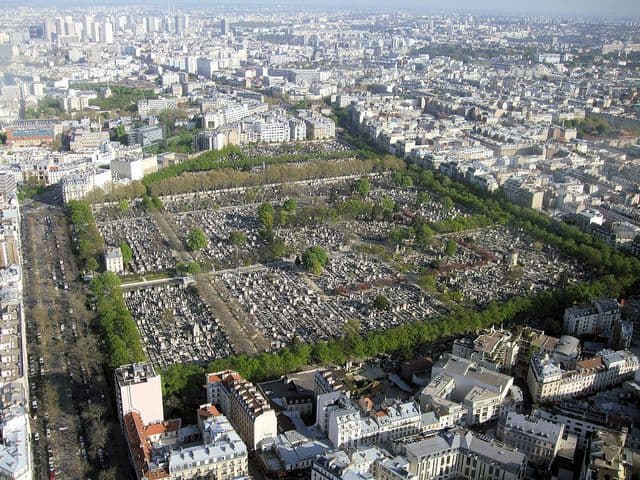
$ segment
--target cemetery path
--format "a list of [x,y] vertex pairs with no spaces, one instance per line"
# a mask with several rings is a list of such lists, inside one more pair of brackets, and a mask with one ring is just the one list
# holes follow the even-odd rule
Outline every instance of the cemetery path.
[[173,228],[169,224],[162,213],[156,210],[153,210],[152,215],[153,219],[159,229],[165,237],[172,249],[177,252],[180,257],[180,260],[187,263],[193,261],[192,257],[185,249],[182,241],[178,237]]
[[[241,306],[232,298],[227,289],[206,274],[197,274],[196,279],[196,289],[203,300],[211,309],[220,321],[223,328],[227,334],[232,347],[235,353],[243,353],[252,354],[270,350],[270,345],[259,330],[250,322]],[[153,210],[152,214],[156,224],[169,243],[172,249],[176,251],[183,262],[190,262],[194,260],[190,253],[184,249],[184,245],[164,216],[162,212]]]
[[248,319],[243,309],[231,296],[225,287],[215,279],[205,274],[197,274],[196,279],[196,287],[201,297],[210,307],[214,311],[228,335],[232,346],[235,352],[251,354],[270,350],[270,345],[259,330]]

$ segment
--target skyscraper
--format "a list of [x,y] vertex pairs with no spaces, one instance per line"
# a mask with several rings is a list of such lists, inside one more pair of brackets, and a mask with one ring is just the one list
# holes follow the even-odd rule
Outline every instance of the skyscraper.
[[179,14],[175,16],[175,31],[176,35],[182,36],[185,35],[188,27],[188,16],[184,14]]

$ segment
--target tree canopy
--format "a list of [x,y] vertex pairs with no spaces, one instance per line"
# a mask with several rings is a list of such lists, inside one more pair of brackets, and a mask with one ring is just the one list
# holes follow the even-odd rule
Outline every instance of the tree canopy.
[[187,240],[187,247],[192,251],[196,251],[201,250],[205,248],[209,245],[209,239],[201,228],[196,228],[189,232]]
[[327,264],[329,259],[327,253],[323,247],[319,246],[311,246],[303,253],[302,258],[302,263],[305,268],[309,271],[317,275],[319,275]]

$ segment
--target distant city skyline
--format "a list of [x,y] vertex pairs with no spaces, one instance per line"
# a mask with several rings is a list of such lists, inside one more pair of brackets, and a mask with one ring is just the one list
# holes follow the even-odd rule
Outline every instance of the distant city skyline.
[[289,0],[251,0],[247,1],[217,0],[203,2],[192,0],[167,1],[161,0],[137,0],[133,2],[118,0],[107,2],[99,0],[62,0],[51,3],[44,0],[28,0],[17,2],[18,6],[52,6],[61,8],[74,7],[137,5],[145,5],[161,7],[173,6],[178,7],[232,7],[241,9],[245,6],[264,6],[279,5],[283,7],[293,7],[297,10],[302,10],[306,7],[312,9],[334,8],[349,9],[375,9],[388,10],[392,8],[417,10],[426,12],[447,11],[467,11],[479,14],[556,15],[577,17],[584,16],[619,17],[640,17],[640,3],[636,0],[616,0],[609,2],[594,0],[586,0],[582,1],[572,0],[561,2],[550,0],[541,0],[529,3],[514,3],[508,0],[484,0],[480,2],[472,0],[453,0],[445,4],[434,0],[401,0],[390,6],[389,2],[381,0],[353,0],[347,3],[337,0],[329,0],[322,2],[310,1],[296,2]]

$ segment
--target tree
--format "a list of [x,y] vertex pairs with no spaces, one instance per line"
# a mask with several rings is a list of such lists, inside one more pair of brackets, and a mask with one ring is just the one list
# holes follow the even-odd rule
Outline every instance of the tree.
[[423,249],[428,247],[432,243],[433,239],[434,232],[430,227],[425,224],[419,225],[419,227],[415,229],[415,236],[416,244]]
[[420,192],[417,194],[416,203],[416,207],[419,207],[424,204],[428,204],[430,201],[430,197],[429,193],[425,192]]
[[320,274],[328,262],[328,256],[325,250],[320,246],[312,246],[305,251],[302,256],[302,263],[305,268],[313,273],[317,275]]
[[389,309],[390,305],[390,303],[388,299],[385,295],[379,294],[374,299],[373,304],[376,309],[381,311],[385,311]]
[[155,195],[151,197],[152,206],[153,205],[156,209],[161,210],[164,208],[162,201]]
[[201,250],[205,248],[209,245],[209,240],[202,229],[196,228],[189,233],[187,241],[187,247],[192,251],[196,251]]
[[124,242],[120,242],[120,249],[122,254],[123,260],[123,262],[125,266],[130,264],[133,260],[133,252],[131,248],[128,243]]
[[232,231],[229,235],[229,242],[234,245],[239,246],[245,245],[247,240],[247,237],[245,233],[241,231]]
[[85,265],[86,269],[93,272],[98,271],[100,267],[99,263],[95,257],[91,257],[86,260]]
[[405,229],[404,229],[400,227],[396,227],[389,230],[389,238],[396,244],[401,244],[405,238]]
[[116,141],[126,145],[128,142],[128,136],[123,125],[119,125],[110,131],[110,138],[112,141]]
[[202,269],[199,263],[194,261],[192,261],[187,265],[186,272],[189,274],[194,275],[199,273],[203,270]]
[[454,204],[453,200],[449,197],[442,197],[441,202],[442,206],[445,211],[451,211],[454,205]]
[[369,193],[371,188],[370,180],[366,177],[362,177],[356,182],[355,187],[355,192],[359,194],[362,198],[366,197]]
[[258,208],[257,213],[258,219],[262,226],[268,231],[272,230],[274,223],[275,214],[275,210],[272,204],[268,203],[262,203]]
[[292,199],[291,198],[286,200],[283,204],[282,208],[288,212],[291,213],[295,212],[297,209],[297,201],[294,199]]
[[445,245],[445,254],[448,256],[453,256],[456,254],[457,250],[457,243],[453,240],[447,240],[446,244]]
[[285,255],[286,251],[286,246],[283,240],[279,238],[274,237],[269,244],[269,253],[272,260],[279,260]]
[[122,213],[126,212],[130,210],[130,205],[129,203],[125,198],[118,203],[118,210]]
[[436,285],[437,285],[435,276],[430,274],[422,274],[419,279],[419,286],[424,290],[428,292],[434,292],[436,289]]

